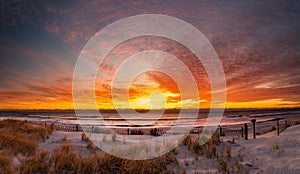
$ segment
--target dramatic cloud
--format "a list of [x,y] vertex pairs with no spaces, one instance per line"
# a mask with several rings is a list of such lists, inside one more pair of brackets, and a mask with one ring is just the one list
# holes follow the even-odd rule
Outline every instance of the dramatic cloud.
[[[299,20],[300,14],[299,1],[295,0],[283,1],[240,1],[236,0],[228,1],[179,1],[175,0],[157,1],[145,1],[141,0],[127,1],[77,1],[67,0],[62,2],[56,1],[25,1],[1,1],[0,18],[0,45],[0,109],[53,108],[73,108],[72,101],[72,78],[78,55],[86,43],[94,34],[107,25],[119,19],[134,15],[151,13],[170,15],[188,22],[200,30],[212,44],[219,56],[225,73],[227,86],[227,102],[226,107],[300,107],[300,48],[300,24]],[[165,97],[169,108],[180,107],[181,102],[200,103],[200,107],[210,107],[211,91],[209,79],[202,64],[188,49],[172,40],[164,38],[147,36],[129,40],[119,45],[106,57],[97,74],[96,89],[95,93],[97,98],[98,108],[113,108],[111,97],[111,86],[115,72],[121,64],[130,56],[138,52],[152,49],[166,52],[179,58],[189,69],[196,80],[200,94],[200,100],[180,100],[180,92],[176,83],[165,74],[153,71],[144,73],[132,82],[129,92],[131,104],[139,104],[142,108],[142,104],[154,91],[160,91]],[[178,72],[178,67],[172,66],[174,62],[166,60],[160,65],[170,72]],[[117,97],[121,97],[125,89],[121,85],[116,86]],[[143,66],[143,62],[137,61],[130,67]],[[124,101],[119,101],[120,107],[129,106]],[[183,74],[179,74],[180,80],[185,78]],[[94,60],[87,60],[92,64]],[[147,66],[150,62],[144,62]]]

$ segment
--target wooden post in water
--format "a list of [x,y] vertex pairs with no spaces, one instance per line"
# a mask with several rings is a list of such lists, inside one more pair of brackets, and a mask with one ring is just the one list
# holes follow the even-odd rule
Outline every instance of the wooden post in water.
[[247,123],[244,123],[245,135],[245,140],[248,140],[248,128]]
[[256,134],[255,127],[256,119],[252,119],[251,121],[253,126],[253,139],[256,139]]
[[279,136],[279,118],[276,118],[276,135]]
[[223,136],[222,128],[223,127],[219,126],[219,130],[220,136]]

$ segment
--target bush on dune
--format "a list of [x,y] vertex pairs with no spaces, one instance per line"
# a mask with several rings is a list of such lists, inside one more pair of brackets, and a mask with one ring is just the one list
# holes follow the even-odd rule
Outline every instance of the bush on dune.
[[35,140],[31,140],[30,137],[18,136],[13,136],[9,133],[5,132],[0,132],[0,149],[9,149],[12,151],[16,154],[20,153],[23,155],[33,155],[37,148],[38,144],[39,143]]
[[199,137],[194,137],[190,135],[187,136],[183,142],[183,144],[187,146],[188,148],[188,150],[193,150],[194,153],[198,155],[203,155],[205,152],[206,157],[209,158],[216,158],[217,156],[217,150],[216,146],[218,145],[220,141],[220,137],[218,133],[214,133],[208,141],[203,144],[204,145],[199,144]]
[[[0,150],[8,153],[2,155],[1,166],[1,171],[5,166],[5,170],[12,169],[12,166],[3,164],[3,162],[7,161],[8,159],[12,160],[12,157],[15,156],[22,160],[22,158],[32,160],[32,155],[35,159],[36,152],[38,148],[38,144],[41,139],[45,139],[51,132],[46,129],[44,125],[40,125],[31,123],[28,123],[24,121],[12,120],[4,120],[0,122]],[[6,172],[0,171],[0,173],[10,173]],[[18,156],[21,154],[23,156]],[[28,161],[25,162],[28,163]]]
[[52,160],[50,157],[49,153],[45,151],[38,151],[34,156],[26,158],[27,159],[21,160],[20,169],[20,174],[37,173],[46,173],[44,174],[51,173],[50,168],[52,164]]
[[94,154],[89,157],[85,158],[80,158],[80,173],[97,173],[97,171],[100,171],[101,166],[100,164],[102,163],[103,157],[99,155],[95,154]]
[[30,156],[34,154],[37,149],[38,145],[38,142],[25,137],[19,137],[15,139],[15,143],[14,146],[15,146],[14,148],[16,153],[18,152],[25,156]]
[[0,131],[0,150],[10,148],[14,145],[14,136],[10,133],[2,131],[1,133]]
[[[16,154],[20,153],[23,155],[33,155],[37,148],[38,144],[38,139],[35,138],[34,134],[29,134],[22,132],[17,131],[15,132],[11,130],[15,128],[2,128],[1,132],[0,133],[0,149],[8,149],[12,151]],[[16,127],[15,130],[17,129]]]
[[78,165],[79,158],[78,154],[75,152],[70,144],[65,144],[55,149],[53,154],[52,157],[52,158],[54,162],[54,173],[63,173],[75,171],[76,174],[79,168],[79,163]]
[[39,141],[40,139],[45,140],[52,132],[50,126],[46,127],[42,125],[32,123],[28,123],[24,121],[12,120],[2,120],[4,121],[0,121],[0,128],[1,132],[7,132],[15,136],[22,136],[27,135],[25,136],[30,136],[31,139],[34,139]]

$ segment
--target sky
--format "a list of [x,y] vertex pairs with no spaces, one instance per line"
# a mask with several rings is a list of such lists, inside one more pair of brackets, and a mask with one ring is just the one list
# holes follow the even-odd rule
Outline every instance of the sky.
[[[93,35],[104,27],[122,18],[142,14],[159,14],[172,16],[187,22],[195,27],[205,35],[219,56],[226,78],[226,108],[255,108],[300,107],[300,2],[296,0],[275,1],[271,0],[261,1],[256,0],[242,1],[237,0],[219,1],[179,1],[175,0],[155,1],[145,1],[141,0],[129,1],[78,1],[74,0],[56,1],[31,1],[13,0],[0,2],[0,43],[0,109],[72,109],[72,83],[74,69],[79,55],[87,42]],[[152,107],[149,98],[158,101],[157,108],[181,108],[183,103],[188,103],[187,108],[196,106],[205,108],[211,106],[211,92],[210,84],[203,66],[187,48],[167,38],[146,36],[129,40],[116,47],[105,59],[105,64],[99,67],[95,90],[97,105],[100,109],[127,108],[148,109]],[[124,89],[120,87],[113,90],[117,104],[113,104],[111,82],[119,64],[133,53],[152,49],[166,51],[180,59],[187,66],[194,77],[200,93],[200,99],[188,98],[182,99],[178,85],[171,77],[164,73],[156,71],[150,71],[137,75],[132,81],[128,90],[129,98],[128,103],[119,95],[124,93]],[[170,58],[164,58],[163,67],[169,71],[177,71]],[[134,68],[148,63],[137,59],[127,66]],[[181,78],[187,77],[182,73]],[[164,102],[160,103],[162,98]]]

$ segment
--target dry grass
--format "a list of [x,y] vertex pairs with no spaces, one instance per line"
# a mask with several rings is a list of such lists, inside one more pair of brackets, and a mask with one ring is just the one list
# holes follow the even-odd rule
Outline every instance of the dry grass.
[[220,137],[218,133],[214,133],[210,140],[205,144],[205,150],[207,159],[208,158],[217,158],[217,150],[216,146],[218,145],[220,141],[219,139]]
[[226,153],[228,158],[232,157],[231,156],[231,147],[230,146],[226,146]]
[[183,144],[187,146],[189,151],[190,150],[192,149],[194,153],[198,155],[202,155],[205,153],[207,158],[216,158],[217,156],[217,150],[216,146],[218,145],[220,141],[219,139],[220,137],[218,133],[214,133],[212,136],[205,144],[201,145],[199,143],[199,137],[197,138],[193,137],[190,135],[189,135],[184,139]]
[[233,170],[239,172],[241,167],[240,166],[240,162],[238,157],[235,157],[233,163]]
[[174,153],[170,152],[167,154],[153,159],[145,160],[129,160],[123,159],[107,154],[103,156],[95,153],[88,157],[84,158],[74,150],[70,144],[65,144],[58,147],[55,150],[51,158],[48,153],[42,152],[38,152],[33,156],[21,161],[20,169],[20,173],[85,173],[130,173],[134,174],[153,173],[161,173],[166,169],[168,164],[175,161]]
[[92,173],[90,174],[94,173],[98,173],[97,172],[99,173],[99,168],[101,165],[103,158],[102,156],[95,154],[91,155],[92,156],[85,158],[81,158],[80,156],[80,169],[79,173]]
[[225,174],[228,174],[229,173],[229,169],[226,159],[225,161],[224,159],[220,161],[220,166],[219,171]]
[[[31,171],[30,167],[34,168],[38,168],[35,162],[30,163],[30,161],[35,160],[39,157],[34,155],[43,155],[39,153],[36,153],[38,147],[38,143],[42,140],[43,142],[52,132],[51,126],[48,126],[31,123],[28,123],[24,121],[12,120],[4,120],[0,122],[0,150],[9,153],[1,154],[1,168],[0,173],[9,173],[14,170],[11,168],[17,166],[11,166],[12,162],[12,156],[18,156],[18,157],[24,165],[21,164],[19,167],[20,169],[19,173],[35,173]],[[29,167],[24,168],[25,163]]]
[[186,153],[183,160],[184,160],[184,162],[185,166],[189,166],[189,161],[186,156]]
[[24,137],[19,137],[15,139],[15,142],[14,147],[15,145],[15,150],[23,155],[28,156],[30,156],[34,154],[37,149],[38,145],[38,142],[36,140],[32,140],[28,138]]
[[137,174],[156,173],[160,173],[166,169],[167,169],[167,165],[175,161],[175,158],[173,152],[169,152],[169,153],[159,157],[147,160],[129,160],[118,158],[107,154],[104,156],[103,165],[101,166],[110,166],[104,171],[109,171],[113,173],[128,173]]
[[4,130],[8,131],[12,134],[14,135],[19,134],[26,134],[32,136],[30,137],[36,139],[41,140],[39,139],[45,140],[52,132],[51,126],[47,125],[49,126],[46,127],[43,125],[31,123],[28,123],[24,121],[12,120],[4,120],[0,122],[0,128],[4,128]]
[[[56,148],[52,155],[44,151],[38,150],[38,143],[48,137],[52,130],[50,125],[47,127],[41,125],[12,120],[8,120],[4,121],[0,121],[0,151],[2,152],[7,151],[8,153],[4,154],[0,154],[0,173],[10,174],[11,173],[70,173],[131,173],[135,174],[142,173],[161,173],[167,169],[167,165],[173,162],[177,162],[172,151],[162,156],[147,160],[129,160],[118,158],[108,154],[102,155],[96,154],[96,153],[88,157],[83,157],[77,152],[73,148],[70,144],[65,144]],[[21,163],[17,166],[12,166],[12,158],[17,156]],[[81,138],[88,143],[91,142],[84,133]],[[65,136],[62,141],[66,140]],[[14,171],[13,168],[17,168]]]
[[217,152],[216,145],[209,142],[206,144],[205,145],[205,150],[207,159],[208,158],[213,158],[217,157]]
[[17,136],[5,131],[1,131],[3,132],[0,132],[0,148],[3,149],[9,149],[12,151],[16,154],[20,153],[24,155],[33,155],[37,148],[38,143],[37,140],[33,139],[32,140],[30,136]]
[[44,174],[51,173],[50,168],[52,165],[52,160],[50,157],[49,153],[45,151],[38,151],[34,156],[21,160],[20,169],[20,174],[37,173],[46,173]]
[[199,157],[196,153],[194,156],[195,161],[196,160],[200,159],[199,158]]
[[190,150],[193,139],[192,135],[189,134],[183,141],[183,144],[187,146],[188,148],[188,150]]
[[112,136],[112,142],[116,142],[116,135],[115,132]]
[[12,174],[14,173],[12,169],[12,159],[9,155],[5,154],[0,154],[0,173],[3,174],[1,173],[6,174]]
[[97,150],[98,148],[93,142],[89,140],[88,142],[87,140],[87,146],[86,147],[93,152],[95,152],[96,148]]
[[272,144],[271,147],[272,151],[279,151],[280,150],[280,146],[276,143],[277,144]]
[[108,141],[107,140],[107,135],[105,135],[107,134],[103,135],[102,140],[104,142]]
[[202,155],[203,153],[203,146],[199,144],[198,139],[197,141],[193,143],[193,151],[197,154]]
[[53,154],[52,157],[52,158],[54,162],[54,173],[63,173],[75,171],[78,171],[79,167],[78,162],[79,157],[77,153],[75,152],[70,144],[65,144],[55,149]]
[[244,174],[249,174],[250,173],[248,168],[245,168],[244,170]]
[[22,155],[29,156],[34,154],[37,148],[38,144],[40,140],[44,140],[49,137],[49,134],[51,134],[51,128],[50,126],[46,127],[41,125],[31,123],[27,123],[23,121],[11,120],[3,120],[5,121],[0,121],[0,150],[3,149],[8,149],[12,151],[16,154],[21,153]]
[[64,144],[55,149],[51,159],[53,162],[53,172],[51,173],[99,173],[101,166],[102,168],[103,157],[96,154],[94,154],[89,157],[84,158],[73,149],[72,145],[68,144]]
[[240,149],[239,152],[237,156],[239,161],[242,162],[243,162],[245,154],[242,154]]
[[82,141],[87,141],[85,142],[89,141],[89,139],[87,135],[83,132],[81,138]]

